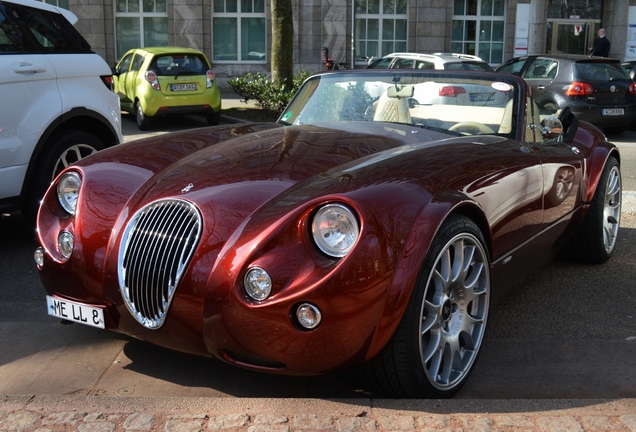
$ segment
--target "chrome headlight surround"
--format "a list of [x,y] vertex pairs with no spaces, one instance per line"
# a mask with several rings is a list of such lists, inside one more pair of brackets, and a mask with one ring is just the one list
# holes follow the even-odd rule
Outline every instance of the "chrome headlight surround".
[[74,171],[69,171],[60,177],[57,183],[57,197],[60,204],[65,211],[71,215],[74,215],[76,210],[78,198],[82,183],[82,179],[78,173]]
[[320,208],[314,216],[311,224],[313,239],[319,249],[328,256],[336,258],[340,258],[345,256],[353,249],[360,235],[359,225],[357,219],[352,211],[344,205],[340,204],[327,204]]

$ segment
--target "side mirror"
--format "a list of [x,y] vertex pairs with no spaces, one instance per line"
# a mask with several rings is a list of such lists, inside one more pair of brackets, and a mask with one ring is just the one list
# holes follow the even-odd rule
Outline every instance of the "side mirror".
[[551,139],[558,138],[562,134],[563,130],[563,125],[561,121],[556,117],[552,116],[548,116],[541,121],[541,132],[543,137],[547,139]]

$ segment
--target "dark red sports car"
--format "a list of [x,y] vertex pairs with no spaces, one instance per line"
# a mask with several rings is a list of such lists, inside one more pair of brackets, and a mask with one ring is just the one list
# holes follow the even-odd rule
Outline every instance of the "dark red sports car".
[[603,262],[613,255],[621,210],[620,154],[598,129],[577,119],[566,109],[557,117],[540,118],[529,87],[520,77],[490,72],[387,70],[349,70],[317,74],[306,81],[277,123],[232,125],[186,131],[120,145],[94,155],[66,169],[49,188],[39,211],[36,262],[47,293],[48,314],[67,320],[108,329],[179,351],[214,357],[244,367],[269,372],[304,375],[321,374],[359,365],[378,391],[393,397],[449,397],[456,393],[469,376],[483,343],[491,297],[564,250],[587,262]]

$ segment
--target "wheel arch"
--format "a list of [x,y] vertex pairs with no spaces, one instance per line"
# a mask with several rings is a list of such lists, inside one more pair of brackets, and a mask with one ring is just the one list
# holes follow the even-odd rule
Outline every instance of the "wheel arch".
[[621,162],[621,158],[618,149],[613,144],[605,143],[604,144],[595,146],[592,154],[588,159],[588,171],[586,180],[587,188],[585,195],[583,198],[584,202],[589,203],[593,198],[605,165],[610,157],[614,157],[617,161],[620,168]]
[[484,247],[490,260],[493,252],[491,231],[485,215],[477,203],[467,197],[456,192],[447,192],[436,197],[424,206],[409,235],[395,270],[396,274],[401,273],[402,277],[394,277],[387,293],[382,317],[378,324],[367,354],[367,360],[378,354],[391,339],[402,319],[432,243],[445,221],[454,215],[458,215],[466,217],[473,221],[481,231],[485,241]]
[[92,134],[103,143],[105,148],[111,147],[120,143],[120,135],[109,121],[99,113],[82,107],[77,107],[61,115],[50,123],[40,137],[31,156],[22,188],[21,195],[23,198],[29,189],[35,168],[46,144],[54,133],[64,130],[80,130]]

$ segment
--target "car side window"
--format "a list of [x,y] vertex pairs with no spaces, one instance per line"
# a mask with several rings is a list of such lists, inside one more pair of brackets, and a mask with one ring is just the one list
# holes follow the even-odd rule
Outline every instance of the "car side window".
[[414,68],[414,60],[410,59],[402,59],[398,58],[392,67],[395,68],[406,68],[410,69]]
[[142,63],[143,65],[144,58],[141,54],[137,53],[136,55],[135,53],[130,69],[132,71],[138,71],[141,67]]
[[132,58],[132,54],[129,54],[124,57],[120,63],[119,70],[120,73],[125,73],[129,71]]
[[[24,33],[20,33],[20,42],[21,51],[33,53],[92,53],[90,45],[64,16],[60,14],[16,4],[10,4],[4,3],[5,13],[3,17],[3,23],[10,17],[14,27],[24,29]],[[14,44],[18,41],[13,40]]]
[[16,52],[16,53],[21,51],[20,44],[20,38],[18,33],[16,29],[8,20],[5,16],[2,10],[0,10],[0,52]]
[[389,68],[392,62],[393,62],[393,58],[391,57],[385,57],[387,58],[382,58],[373,62],[369,67],[372,68]]
[[416,61],[416,69],[427,70],[431,70],[435,69],[435,67],[433,63],[425,61]]
[[527,62],[527,58],[520,58],[505,64],[496,69],[498,70],[496,71],[518,75],[525,64]]
[[556,74],[557,66],[558,66],[556,61],[548,59],[536,59],[525,71],[523,75],[523,79],[550,79],[549,73],[552,74],[552,73]]

